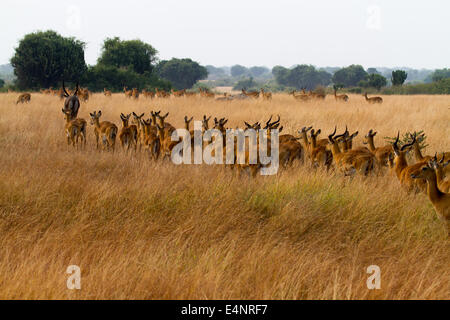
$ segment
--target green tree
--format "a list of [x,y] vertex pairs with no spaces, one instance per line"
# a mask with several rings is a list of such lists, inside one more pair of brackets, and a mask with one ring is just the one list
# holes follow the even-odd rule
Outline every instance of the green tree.
[[367,71],[368,74],[382,74],[375,68],[368,68]]
[[442,80],[448,78],[450,78],[450,69],[445,68],[443,69],[439,69],[435,70],[431,76],[432,81],[434,82]]
[[2,79],[0,79],[0,88],[3,88],[5,84],[5,81]]
[[332,76],[327,72],[323,70],[316,70],[314,66],[308,65],[299,65],[292,69],[288,69],[280,66],[277,66],[272,69],[272,73],[274,76],[278,84],[298,89],[305,88],[309,90],[313,90],[318,86],[325,86],[329,84]]
[[153,48],[150,44],[145,43],[140,40],[121,40],[117,37],[112,38],[107,38],[104,42],[101,55],[98,60],[98,64],[102,64],[108,66],[114,66],[118,68],[128,68],[139,74],[150,73],[152,72],[157,60],[157,50]]
[[394,70],[396,71],[392,71],[392,75],[391,79],[392,85],[397,86],[402,86],[405,81],[407,77],[407,73],[405,71],[401,70]]
[[248,90],[252,90],[256,88],[257,90],[260,90],[257,87],[261,85],[262,84],[259,84],[253,80],[253,77],[249,77],[251,78],[239,80],[233,88],[233,90],[243,90],[241,89]]
[[74,38],[66,38],[53,31],[49,31],[43,32],[39,32],[27,34],[24,38],[20,40],[19,45],[15,50],[15,54],[11,59],[11,63],[14,68],[14,72],[17,78],[16,83],[19,89],[30,89],[47,88],[51,86],[57,87],[62,79],[73,82],[78,81],[82,77],[86,70],[86,66],[84,58],[84,43]]
[[267,68],[262,66],[254,66],[249,69],[250,74],[254,77],[260,77],[266,73],[270,72],[271,71]]
[[158,73],[162,78],[170,81],[176,89],[188,89],[192,87],[198,80],[205,79],[208,75],[207,69],[196,62],[191,60],[187,58],[183,59],[178,59],[174,58],[168,61],[161,61],[157,67]]
[[360,81],[365,80],[367,73],[361,65],[351,65],[341,69],[335,72],[332,78],[333,84],[342,84],[346,87],[356,86]]
[[371,87],[375,88],[379,90],[387,84],[387,80],[384,76],[377,74],[374,73],[367,76],[365,80],[362,80],[358,82],[358,86],[363,87]]
[[233,77],[237,77],[245,75],[248,73],[248,69],[246,67],[239,65],[235,65],[231,67],[231,74]]

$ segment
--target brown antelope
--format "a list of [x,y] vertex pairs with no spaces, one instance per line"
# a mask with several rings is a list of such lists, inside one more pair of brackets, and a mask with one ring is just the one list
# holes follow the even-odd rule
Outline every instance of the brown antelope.
[[126,99],[127,98],[131,98],[133,94],[133,91],[131,90],[127,90],[127,87],[124,87],[123,90],[125,94]]
[[272,98],[272,93],[268,92],[265,92],[263,88],[261,88],[261,94],[263,98],[263,99],[267,100],[271,100]]
[[143,94],[145,98],[149,98],[153,99],[155,97],[155,93],[152,91],[148,91],[145,89],[143,89],[142,91],[142,95]]
[[439,188],[437,182],[437,178],[435,170],[429,165],[426,165],[417,173],[411,174],[411,178],[415,179],[426,180],[427,186],[426,191],[429,198],[435,210],[439,217],[446,225],[447,231],[450,236],[450,194],[442,192]]
[[308,127],[304,127],[300,130],[298,132],[303,143],[303,146],[306,151],[308,156],[310,157],[311,155],[311,151],[312,149],[311,144],[308,138],[307,134],[312,128],[312,126]]
[[426,183],[425,179],[413,179],[410,175],[416,173],[421,170],[422,167],[426,165],[426,163],[420,163],[413,165],[408,165],[406,158],[406,154],[410,151],[416,139],[414,134],[412,142],[404,145],[400,148],[398,147],[399,137],[399,132],[393,145],[394,155],[394,169],[395,173],[401,184],[401,185],[405,187],[407,191],[415,191],[416,193],[421,191],[425,191],[426,187]]
[[98,110],[98,112],[94,111],[93,113],[90,113],[91,119],[91,123],[94,127],[94,132],[96,137],[96,141],[97,149],[99,148],[99,139],[101,138],[104,147],[106,146],[107,150],[112,147],[113,153],[115,150],[115,143],[118,131],[118,129],[116,125],[110,122],[106,121],[100,122],[99,120],[101,116],[102,112]]
[[88,101],[90,93],[88,89],[84,88],[80,88],[78,93],[79,97],[82,100],[80,101],[86,102]]
[[313,166],[319,166],[321,165],[325,167],[328,172],[332,164],[333,159],[333,155],[331,151],[327,147],[325,144],[329,144],[328,143],[327,139],[322,139],[318,141],[317,136],[322,132],[320,128],[316,133],[313,128],[310,133],[311,139],[311,158]]
[[196,96],[196,92],[189,92],[187,91],[183,94],[187,97],[191,97]]
[[174,97],[180,97],[184,96],[186,90],[185,89],[177,91],[174,91],[172,88],[172,91],[171,91]]
[[388,166],[388,162],[389,156],[394,153],[393,152],[392,145],[384,145],[386,146],[376,148],[374,144],[374,138],[377,133],[370,129],[368,133],[365,137],[365,141],[363,143],[368,145],[370,150],[375,156],[379,165],[387,167]]
[[318,93],[310,90],[308,94],[311,97],[315,99],[324,100],[326,98],[326,94],[322,93]]
[[159,138],[157,126],[153,126],[152,124],[152,120],[150,117],[148,120],[142,119],[142,127],[144,132],[143,143],[143,144],[148,151],[150,155],[152,159],[157,160],[160,154],[161,150],[161,142]]
[[139,90],[137,88],[133,88],[132,91],[132,97],[136,99],[140,98],[139,97]]
[[104,95],[108,97],[111,97],[112,96],[112,92],[111,91],[106,89],[105,87],[104,90]]
[[349,99],[348,95],[344,94],[337,95],[337,90],[335,87],[334,92],[334,96],[336,101],[340,101],[347,102]]
[[367,95],[367,91],[364,95],[366,101],[370,104],[382,103],[383,101],[383,99],[382,98],[377,96],[369,98]]
[[177,141],[172,141],[170,135],[166,135],[166,131],[164,127],[157,124],[156,125],[160,142],[161,150],[163,154],[163,160],[167,157],[171,158],[171,154],[172,150],[178,143]]
[[249,92],[248,92],[244,89],[241,90],[243,94],[249,97],[256,98],[254,99],[258,98],[260,93],[255,91]]
[[122,123],[122,127],[119,134],[119,139],[121,143],[122,149],[126,149],[127,153],[131,146],[134,146],[135,152],[137,149],[138,131],[137,126],[133,124],[129,126],[129,121],[131,114],[126,115],[126,117],[122,112],[120,116]]
[[63,79],[62,88],[63,92],[63,96],[66,98],[64,104],[64,111],[66,112],[70,112],[71,116],[71,120],[77,118],[79,107],[80,109],[80,102],[77,95],[79,90],[78,83],[76,84],[76,88],[75,92],[71,95],[70,96],[65,87],[64,81]]
[[311,101],[311,96],[304,93],[296,94],[295,90],[289,93],[296,99],[296,100],[306,102]]
[[29,93],[24,93],[20,95],[19,95],[18,99],[16,103],[16,105],[20,103],[26,103],[30,102],[31,98],[31,94]]
[[439,189],[443,192],[449,193],[450,191],[450,178],[449,180],[445,180],[445,175],[444,168],[448,166],[450,164],[450,160],[444,162],[444,153],[439,161],[436,154],[432,160],[429,163],[436,173],[437,181]]
[[142,147],[144,144],[145,138],[144,129],[142,123],[142,121],[144,114],[143,112],[139,117],[135,112],[132,112],[133,117],[131,121],[131,123],[137,127],[137,133],[138,131],[137,138],[137,145],[139,145],[139,151],[141,151]]
[[86,146],[86,124],[87,124],[85,120],[80,118],[74,119],[71,118],[71,113],[62,109],[63,114],[64,112],[66,123],[65,127],[65,131],[67,138],[67,143],[69,146],[71,143],[73,147],[77,146],[78,149],[78,142],[80,138],[82,145]]

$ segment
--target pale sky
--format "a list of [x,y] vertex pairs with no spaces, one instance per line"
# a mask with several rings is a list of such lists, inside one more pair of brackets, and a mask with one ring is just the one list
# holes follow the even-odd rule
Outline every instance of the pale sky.
[[34,31],[52,29],[65,36],[73,36],[87,43],[85,57],[87,64],[96,64],[104,38],[117,36],[123,39],[140,39],[150,44],[158,50],[160,59],[181,58],[188,57],[204,65],[211,64],[217,66],[240,64],[247,66],[262,65],[270,67],[281,65],[288,67],[297,64],[312,64],[318,66],[346,66],[352,64],[360,64],[366,67],[383,67],[442,68],[450,66],[450,0],[275,0],[271,1],[229,0],[225,1],[207,0],[168,0],[148,1],[126,0],[117,1],[91,0],[64,1],[48,0],[2,0],[0,7],[0,64],[8,63],[20,39],[26,34]]

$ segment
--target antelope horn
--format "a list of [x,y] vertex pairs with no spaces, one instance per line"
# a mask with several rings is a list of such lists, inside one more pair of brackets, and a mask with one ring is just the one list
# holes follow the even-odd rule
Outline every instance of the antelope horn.
[[413,139],[411,143],[403,145],[401,148],[401,152],[402,151],[411,146],[416,142],[416,135],[415,133],[412,137]]
[[70,96],[67,92],[65,88],[65,83],[63,79],[62,83],[63,87],[64,94],[65,92],[66,97]]

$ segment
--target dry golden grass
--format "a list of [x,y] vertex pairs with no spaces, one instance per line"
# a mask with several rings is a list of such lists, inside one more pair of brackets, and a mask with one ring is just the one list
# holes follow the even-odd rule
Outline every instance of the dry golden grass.
[[[227,168],[202,166],[175,166],[168,162],[151,162],[146,157],[96,152],[92,127],[88,127],[88,146],[86,151],[76,151],[66,145],[61,101],[57,97],[32,94],[31,104],[15,106],[17,94],[0,94],[0,298],[25,299],[398,299],[450,299],[450,243],[444,227],[425,195],[408,194],[401,189],[395,177],[385,176],[349,179],[337,174],[312,171],[308,166],[291,168],[275,176],[251,178],[234,176]],[[229,127],[243,126],[243,121],[261,121],[278,112],[287,133],[310,124],[322,129],[322,138],[337,125],[340,132],[347,125],[362,136],[371,128],[379,131],[374,143],[383,144],[382,136],[394,136],[399,131],[425,129],[429,144],[426,154],[450,149],[450,96],[386,96],[382,105],[367,105],[361,95],[351,95],[349,104],[336,103],[331,96],[321,103],[302,104],[285,95],[275,95],[272,102],[256,101],[220,102],[197,98],[173,98],[165,100],[126,100],[123,94],[106,97],[97,93],[81,106],[79,116],[88,120],[88,112],[102,109],[102,119],[113,121],[118,125],[120,112],[170,111],[168,122],[182,129],[184,115],[200,119],[204,114],[229,118]],[[68,290],[66,268],[70,264],[80,265],[82,290]],[[368,290],[366,268],[374,264],[381,267],[381,290]],[[362,143],[359,136],[355,145]]]

